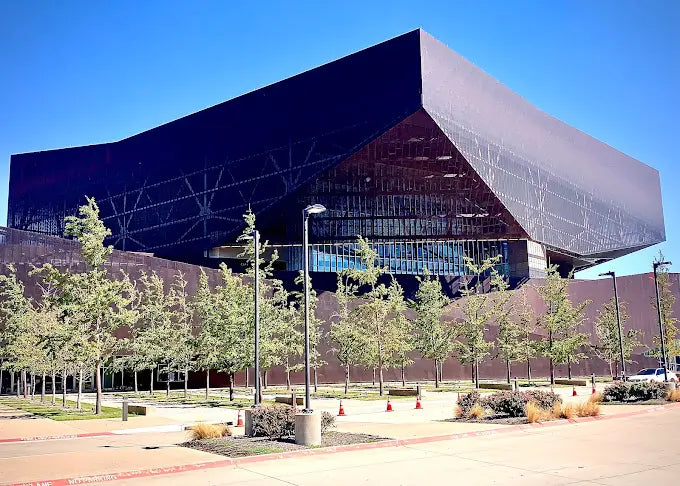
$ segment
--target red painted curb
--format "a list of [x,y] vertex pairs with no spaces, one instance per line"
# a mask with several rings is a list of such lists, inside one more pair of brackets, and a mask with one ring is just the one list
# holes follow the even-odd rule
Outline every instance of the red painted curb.
[[39,436],[18,438],[0,439],[0,443],[6,443],[29,442],[36,441],[59,440],[68,439],[85,438],[94,437],[116,435],[111,432],[108,431],[104,432],[98,432],[75,434],[67,434],[47,436]]
[[[680,402],[653,407],[652,409],[639,410],[617,414],[592,417],[584,417],[540,423],[514,425],[482,431],[405,439],[398,439],[369,443],[347,445],[323,448],[292,451],[281,453],[260,455],[175,466],[77,477],[6,484],[5,486],[68,486],[82,484],[97,484],[121,480],[181,473],[236,465],[278,460],[297,457],[325,455],[344,452],[403,446],[474,437],[498,435],[518,431],[615,419],[647,414],[680,407]],[[78,434],[79,436],[114,435],[110,432],[98,434]]]

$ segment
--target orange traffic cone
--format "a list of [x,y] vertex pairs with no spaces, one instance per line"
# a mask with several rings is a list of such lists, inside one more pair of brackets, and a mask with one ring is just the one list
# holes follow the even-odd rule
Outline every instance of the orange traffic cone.
[[241,411],[239,408],[237,418],[237,422],[236,426],[239,427],[244,426],[244,424],[241,413]]
[[577,396],[577,393],[575,389],[575,386],[573,386],[573,389],[572,396]]
[[386,412],[392,412],[393,410],[389,397],[388,397],[387,401],[387,405]]
[[345,416],[345,412],[343,407],[342,400],[340,400],[340,402],[338,416]]
[[420,397],[417,397],[415,408],[415,409],[420,410],[424,409],[423,408],[421,404]]
[[592,387],[592,392],[591,392],[593,395],[596,394],[596,389],[594,383]]

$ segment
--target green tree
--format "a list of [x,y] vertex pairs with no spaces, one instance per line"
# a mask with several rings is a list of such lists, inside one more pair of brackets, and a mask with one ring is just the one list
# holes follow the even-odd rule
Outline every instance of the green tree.
[[336,298],[339,304],[330,327],[330,338],[332,349],[345,371],[345,383],[344,392],[346,396],[349,389],[351,366],[358,366],[367,361],[366,354],[368,347],[368,339],[365,328],[358,322],[356,313],[351,312],[351,300],[356,291],[355,285],[350,282],[347,274],[338,274]]
[[560,276],[557,265],[551,265],[547,270],[545,283],[536,288],[546,306],[546,311],[540,322],[547,333],[547,338],[542,344],[542,354],[550,360],[550,382],[554,384],[555,376],[554,365],[567,364],[569,376],[571,379],[571,364],[586,356],[581,350],[588,344],[589,337],[587,333],[579,332],[584,319],[583,311],[590,301],[588,300],[576,306],[571,301],[568,294],[568,280]]
[[525,287],[519,291],[519,295],[514,306],[514,311],[511,317],[515,326],[519,329],[520,335],[517,344],[517,353],[516,357],[518,361],[526,362],[527,370],[527,379],[531,383],[531,360],[538,356],[540,349],[540,341],[533,338],[537,328],[537,317],[532,307],[528,302],[527,287]]
[[[410,335],[404,328],[407,322],[403,315],[405,308],[402,288],[388,271],[378,264],[378,255],[367,240],[358,235],[358,248],[359,266],[341,271],[344,280],[343,291],[357,300],[357,305],[348,309],[349,319],[362,328],[361,332],[366,349],[362,356],[363,365],[377,369],[379,376],[379,392],[382,397],[384,390],[383,370],[399,366],[404,363],[405,350],[410,346]],[[380,278],[386,279],[388,283],[379,283]]]
[[72,236],[80,243],[81,253],[86,268],[81,272],[62,271],[49,264],[44,265],[36,272],[41,274],[48,286],[55,289],[55,298],[63,314],[60,318],[67,319],[80,332],[87,347],[86,353],[89,361],[95,363],[96,414],[100,414],[102,394],[101,371],[103,363],[109,361],[118,347],[116,332],[122,327],[126,327],[136,319],[135,312],[129,308],[134,299],[134,286],[123,271],[118,279],[110,278],[107,273],[106,264],[112,251],[112,247],[104,245],[104,239],[111,234],[99,218],[99,208],[93,198],[87,198],[87,203],[79,208],[79,216],[67,217],[65,235]]
[[599,342],[592,347],[596,355],[608,363],[610,371],[610,375],[614,378],[614,368],[613,364],[616,363],[620,366],[621,344],[622,344],[624,356],[626,363],[632,363],[631,356],[633,350],[641,345],[640,339],[642,331],[630,329],[625,331],[625,323],[630,317],[627,311],[627,304],[623,301],[619,301],[619,314],[621,325],[621,343],[619,341],[619,331],[616,316],[616,303],[613,297],[609,301],[605,303],[598,313],[595,322],[595,333]]
[[456,323],[456,333],[457,339],[454,344],[462,364],[471,364],[472,379],[477,389],[479,385],[479,363],[489,356],[494,346],[493,342],[486,339],[489,321],[498,313],[498,306],[489,293],[484,293],[484,287],[483,276],[491,275],[491,290],[501,284],[502,279],[495,269],[501,259],[501,254],[484,260],[479,264],[475,264],[471,258],[463,257],[468,272],[473,276],[474,285],[470,286],[469,279],[463,278],[461,286],[461,298],[457,303],[463,318]]
[[172,284],[170,295],[170,304],[172,311],[172,322],[174,329],[175,340],[172,344],[172,356],[171,364],[174,369],[183,371],[184,377],[184,397],[187,398],[188,394],[188,376],[189,370],[193,368],[196,351],[196,346],[197,342],[194,333],[194,315],[191,298],[187,290],[188,283],[183,273],[178,271]]
[[455,331],[450,323],[442,320],[444,308],[450,303],[449,299],[443,294],[441,285],[438,279],[432,277],[426,272],[423,277],[416,277],[419,283],[419,287],[412,305],[417,314],[414,323],[414,346],[422,358],[433,360],[435,373],[435,387],[438,388],[441,379],[440,372],[440,365],[452,354],[455,349],[454,345]]

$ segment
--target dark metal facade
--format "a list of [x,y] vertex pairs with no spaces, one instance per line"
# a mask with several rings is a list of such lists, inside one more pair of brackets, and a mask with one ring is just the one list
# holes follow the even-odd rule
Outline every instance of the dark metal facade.
[[[195,260],[217,246],[233,243],[243,225],[242,215],[249,207],[257,214],[262,235],[275,243],[292,244],[300,240],[300,210],[309,202],[324,203],[330,211],[312,219],[312,243],[332,246],[332,252],[317,246],[319,269],[343,266],[342,254],[358,233],[378,243],[384,256],[396,272],[417,273],[423,268],[458,269],[456,241],[478,241],[491,252],[497,240],[532,239],[576,266],[587,266],[665,240],[658,172],[544,113],[423,32],[416,30],[339,60],[115,143],[12,156],[8,226],[60,236],[65,215],[73,214],[86,195],[97,198],[106,224],[112,229],[111,243],[121,250],[145,251],[180,260]],[[292,252],[284,257],[294,270],[296,257]]]

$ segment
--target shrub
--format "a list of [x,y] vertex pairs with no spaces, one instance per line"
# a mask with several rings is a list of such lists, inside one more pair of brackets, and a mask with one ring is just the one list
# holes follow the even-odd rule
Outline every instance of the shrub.
[[459,418],[463,417],[463,413],[462,409],[460,405],[456,405],[454,409],[454,417]]
[[[288,406],[272,406],[268,407],[262,407],[258,409],[254,409],[252,414],[253,426],[253,432],[255,436],[266,436],[272,440],[290,437],[293,437],[295,433],[295,412],[293,408]],[[321,414],[321,433],[324,434],[330,428],[335,427],[335,416],[328,412],[324,411]]]
[[226,424],[210,424],[200,423],[191,428],[191,439],[194,440],[218,438],[232,435],[231,429]]
[[527,400],[524,392],[508,391],[504,392],[494,393],[484,399],[483,404],[498,414],[505,414],[511,417],[520,417],[525,415],[526,411]]
[[663,382],[636,382],[626,383],[622,382],[616,383],[605,388],[603,398],[604,402],[621,401],[623,402],[628,401],[660,400],[666,398],[667,393]]
[[667,392],[664,383],[660,382],[635,382],[630,384],[630,388],[629,391],[631,399],[635,401],[648,400],[665,399]]
[[561,397],[557,394],[551,391],[533,390],[522,392],[525,398],[526,403],[530,402],[534,402],[540,407],[547,410],[552,409],[556,403],[561,403]]
[[675,402],[680,402],[680,389],[676,389],[672,391],[671,391],[668,396],[668,400]]
[[529,423],[543,422],[550,419],[551,415],[550,411],[543,408],[539,406],[534,402],[530,402],[526,404],[526,415]]
[[630,388],[628,383],[622,382],[618,382],[613,384],[606,387],[603,392],[603,401],[607,402],[628,401],[630,394]]
[[293,408],[288,406],[270,406],[258,408],[252,410],[252,423],[254,436],[265,436],[272,440],[294,436],[295,426],[295,412]]
[[481,401],[480,393],[476,391],[473,391],[463,395],[459,395],[458,400],[458,405],[460,408],[461,416],[468,416],[471,409],[477,404]]

